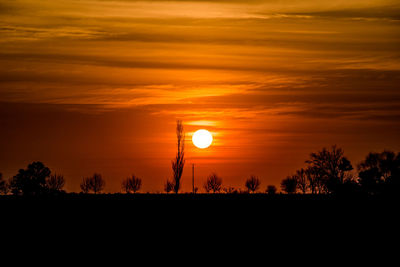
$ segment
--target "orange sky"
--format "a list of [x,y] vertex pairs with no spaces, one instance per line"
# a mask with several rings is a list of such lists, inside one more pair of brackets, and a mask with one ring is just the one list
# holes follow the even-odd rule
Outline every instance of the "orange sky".
[[133,173],[143,178],[143,191],[162,191],[164,182],[172,173],[170,163],[175,153],[175,124],[177,119],[183,120],[188,140],[195,129],[206,128],[213,133],[215,142],[209,149],[199,150],[189,141],[186,146],[187,165],[184,172],[183,190],[190,190],[191,163],[196,163],[197,186],[201,187],[207,175],[215,171],[222,177],[225,186],[244,187],[244,180],[252,174],[260,176],[263,191],[268,184],[279,185],[280,180],[302,167],[310,152],[335,144],[342,147],[355,166],[369,151],[380,151],[384,149],[400,150],[400,4],[396,1],[361,0],[347,1],[274,1],[270,0],[238,1],[116,1],[100,0],[68,1],[0,0],[0,170],[7,179],[33,160],[41,160],[54,171],[65,174],[67,191],[79,191],[80,179],[96,172],[101,172],[107,181],[106,192],[120,191],[121,180]]

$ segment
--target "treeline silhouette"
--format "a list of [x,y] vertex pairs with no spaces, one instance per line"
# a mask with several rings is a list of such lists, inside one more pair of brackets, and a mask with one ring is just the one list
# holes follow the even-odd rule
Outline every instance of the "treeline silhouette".
[[[351,163],[344,155],[344,150],[333,145],[330,149],[324,148],[320,151],[310,154],[310,158],[305,161],[306,166],[298,170],[292,175],[282,180],[281,185],[281,192],[290,195],[296,194],[319,195],[348,195],[352,196],[363,195],[394,195],[400,193],[400,153],[389,151],[384,151],[380,153],[369,153],[364,160],[360,162],[355,170]],[[31,196],[38,195],[54,195],[65,194],[64,186],[66,180],[62,174],[52,174],[50,169],[41,162],[33,162],[24,169],[20,169],[17,174],[8,180],[4,179],[0,172],[0,194],[7,194]],[[215,173],[211,173],[207,178],[203,186],[205,192],[214,194],[221,193],[229,194],[252,193],[275,195],[278,189],[273,185],[267,185],[265,191],[260,191],[261,183],[259,178],[253,175],[244,181],[245,190],[229,186],[223,188],[223,179]],[[101,174],[95,173],[91,176],[83,178],[80,185],[81,194],[95,194],[102,193],[106,185],[105,181]],[[121,189],[124,193],[133,194],[140,191],[142,184],[142,179],[133,175],[121,181]],[[164,189],[165,193],[175,192],[177,194],[179,190],[175,183],[178,177],[181,183],[182,170],[176,171],[178,169],[173,167],[174,179],[165,181]],[[180,151],[175,163],[178,162],[179,168],[183,168],[182,159],[183,147],[179,147]],[[193,193],[198,192],[197,187]]]
[[357,167],[357,172],[353,172],[354,169],[351,163],[344,155],[344,150],[333,145],[330,150],[324,148],[320,151],[310,154],[310,158],[304,162],[308,165],[296,171],[293,175],[289,176],[281,182],[281,187],[283,191],[289,194],[293,194],[298,192],[316,194],[352,195],[359,194],[377,195],[382,194],[397,194],[400,190],[400,153],[396,153],[391,151],[384,151],[380,153],[369,153],[366,157]]

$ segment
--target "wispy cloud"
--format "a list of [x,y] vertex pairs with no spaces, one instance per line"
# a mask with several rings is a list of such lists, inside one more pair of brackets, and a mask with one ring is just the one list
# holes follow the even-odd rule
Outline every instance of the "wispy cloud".
[[[166,146],[166,140],[153,136],[154,127],[173,141],[174,123],[176,118],[184,118],[189,132],[200,126],[209,128],[217,134],[217,152],[230,158],[254,158],[263,155],[266,162],[276,163],[267,151],[277,153],[284,147],[292,149],[309,148],[341,136],[343,142],[362,141],[363,132],[370,132],[372,137],[364,135],[365,140],[376,140],[381,134],[376,126],[384,124],[387,135],[398,137],[400,66],[399,3],[390,0],[322,1],[272,1],[266,0],[236,1],[105,1],[47,1],[17,0],[0,2],[0,98],[4,114],[11,108],[22,117],[28,113],[20,103],[24,103],[36,112],[42,106],[51,114],[62,114],[75,130],[82,126],[88,133],[97,126],[88,122],[100,118],[107,122],[107,129],[116,129],[133,121],[142,123],[146,130],[132,128],[124,138],[116,131],[106,133],[118,140],[136,138],[151,145],[139,149],[149,153],[156,146]],[[85,120],[77,126],[73,121],[79,118],[80,113]],[[250,146],[245,155],[241,146]],[[57,119],[50,117],[46,120],[54,123]],[[399,142],[389,137],[387,142]],[[121,145],[120,150],[128,149]],[[197,154],[192,157],[203,158]]]

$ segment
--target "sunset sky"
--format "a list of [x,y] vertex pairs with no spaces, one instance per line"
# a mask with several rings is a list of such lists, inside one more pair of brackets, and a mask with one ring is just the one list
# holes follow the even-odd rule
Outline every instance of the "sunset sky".
[[[142,177],[143,183],[142,192],[161,192],[166,179],[172,177],[171,162],[176,152],[175,128],[177,118],[183,121],[186,134],[186,165],[183,176],[183,191],[191,191],[191,164],[196,163],[196,185],[201,189],[207,175],[214,171],[222,177],[224,186],[244,187],[244,182],[252,173],[260,178],[262,192],[270,183],[278,186],[281,180],[303,166],[310,152],[336,144],[343,148],[355,167],[369,151],[400,150],[400,4],[398,0],[333,0],[329,1],[249,0],[148,1],[72,0],[0,0],[0,170],[7,179],[33,161],[42,161],[55,172],[63,174],[67,180],[66,191],[78,191],[81,178],[99,172],[106,179],[106,192],[120,192],[122,180],[132,174]],[[200,150],[191,143],[191,134],[202,127],[212,132],[215,141],[209,149]]]

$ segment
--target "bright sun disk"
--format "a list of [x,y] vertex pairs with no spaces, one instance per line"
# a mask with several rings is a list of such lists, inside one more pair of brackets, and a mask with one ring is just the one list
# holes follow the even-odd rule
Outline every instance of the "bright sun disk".
[[195,146],[201,149],[203,149],[209,147],[212,143],[213,139],[212,134],[208,131],[204,129],[200,129],[195,132],[192,137],[192,141]]

